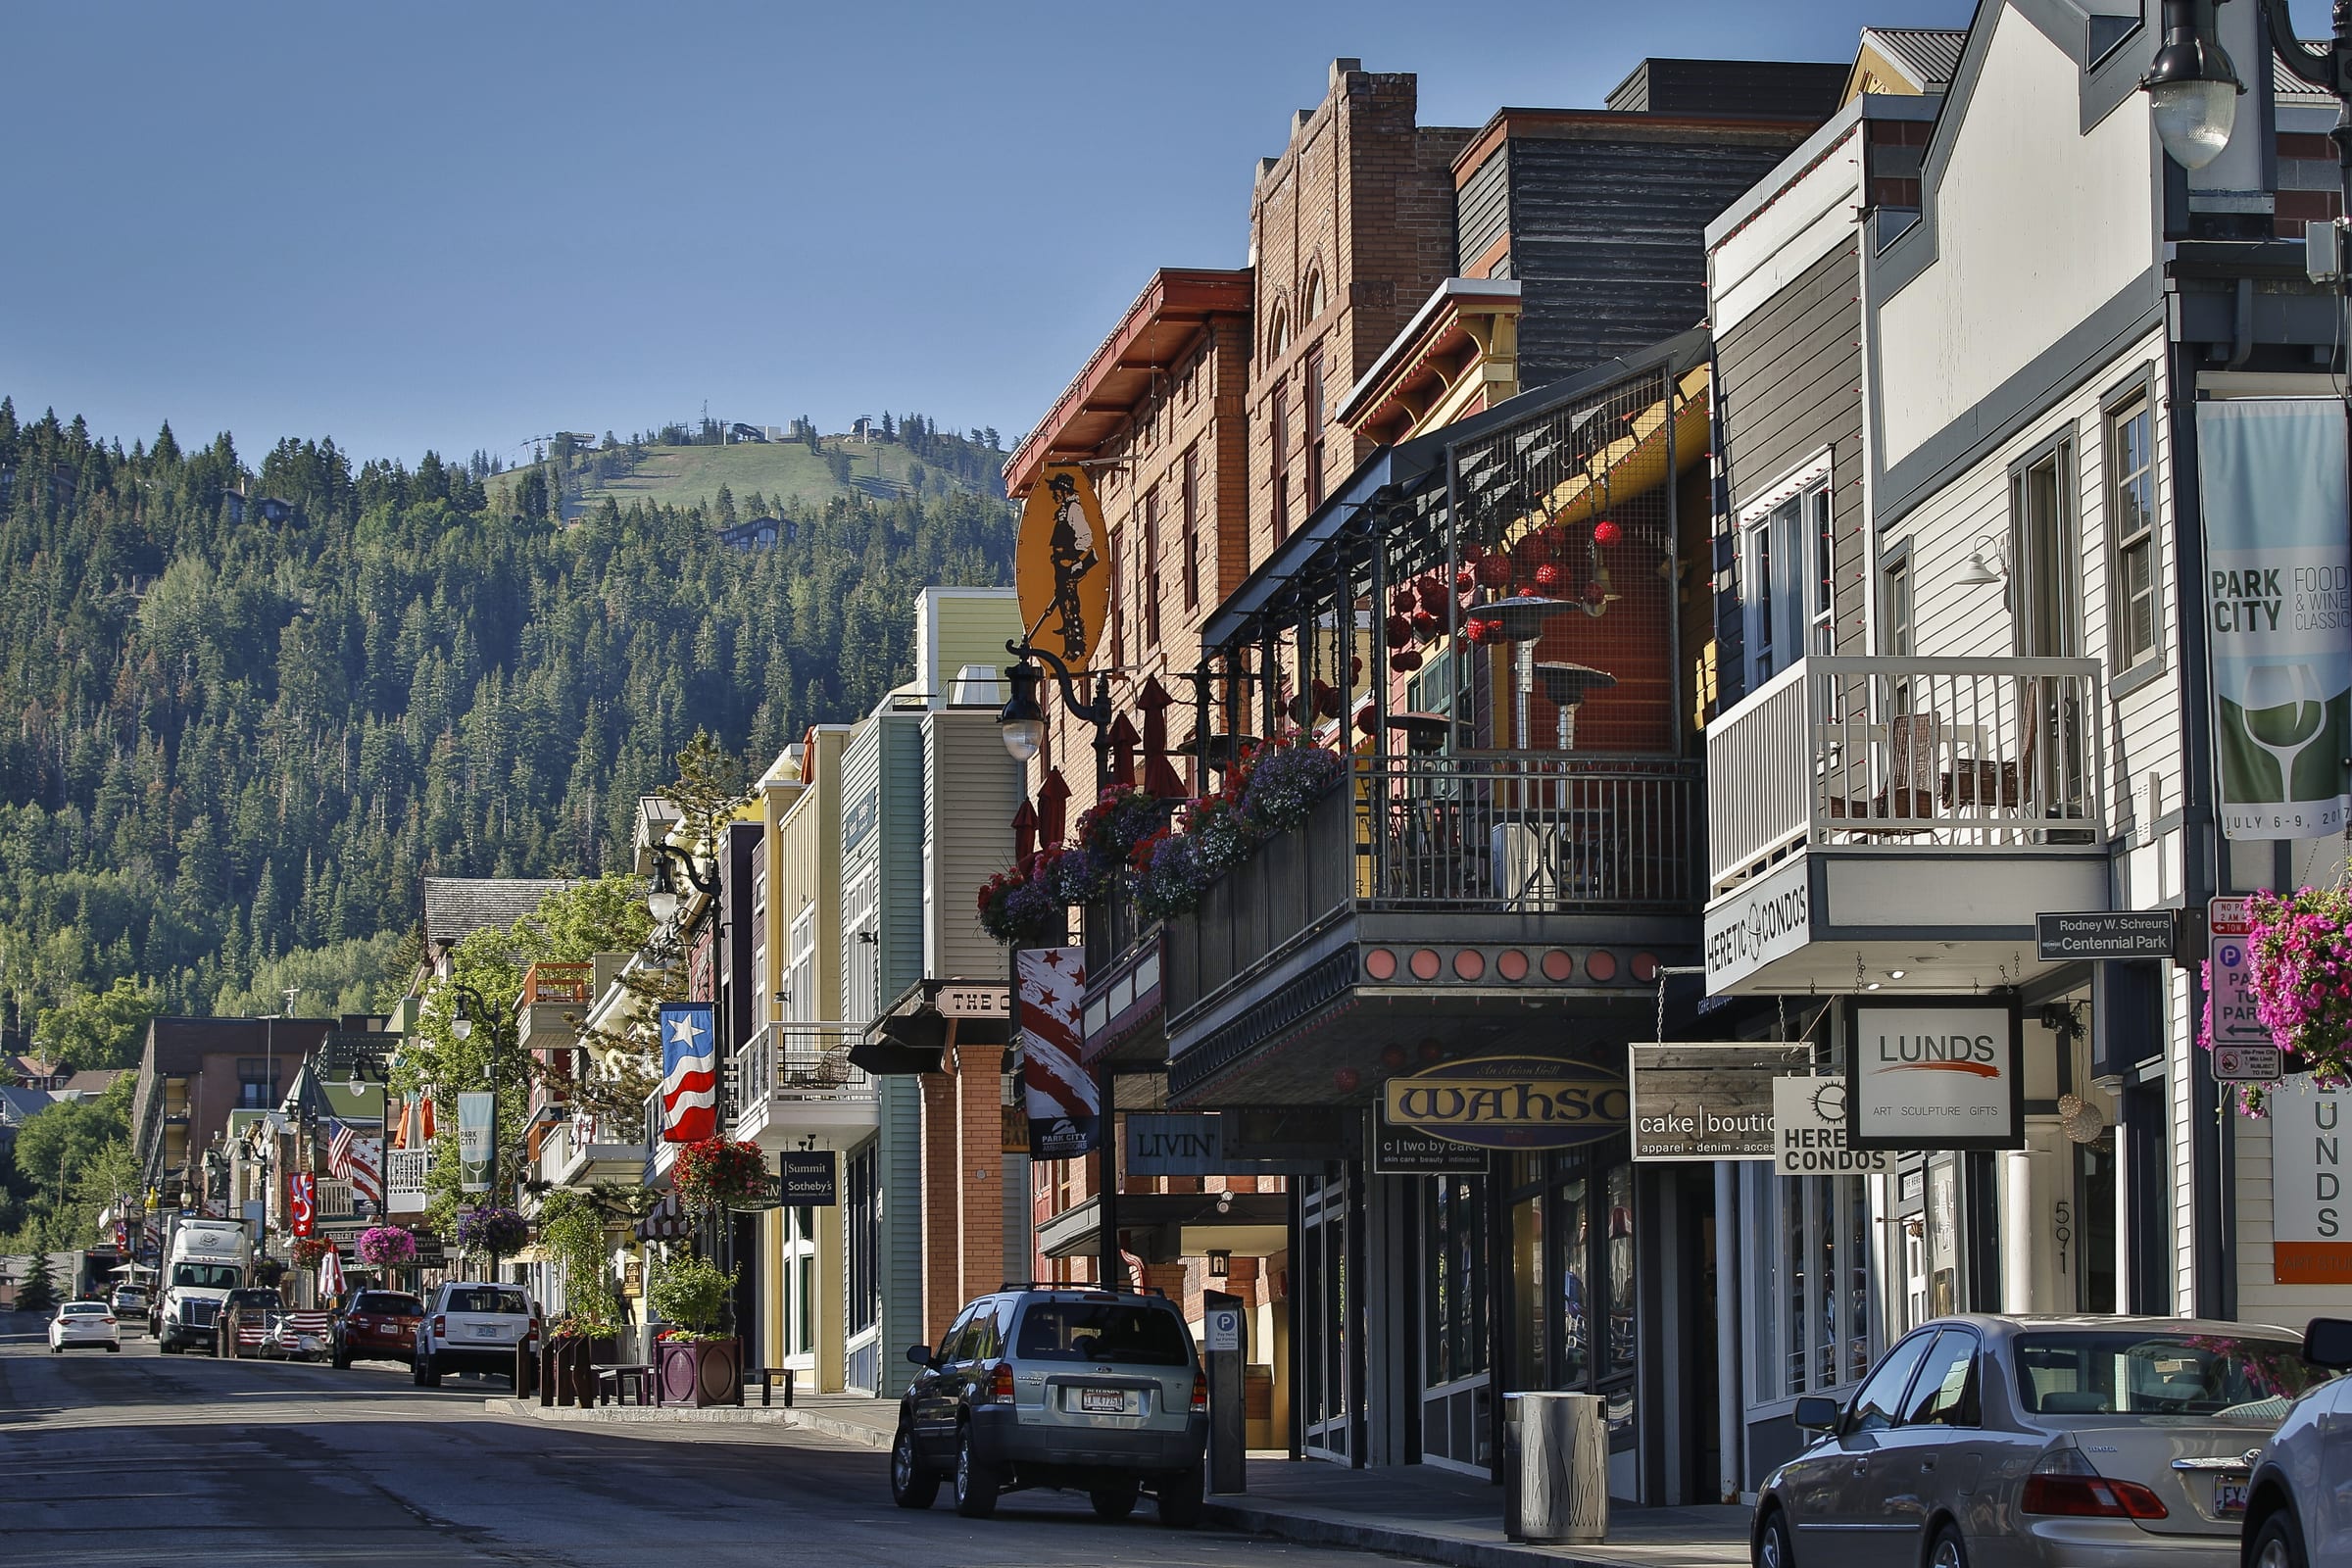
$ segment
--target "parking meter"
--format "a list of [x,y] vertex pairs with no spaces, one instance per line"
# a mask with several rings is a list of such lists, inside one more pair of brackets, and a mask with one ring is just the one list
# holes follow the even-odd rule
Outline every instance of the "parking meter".
[[1208,1491],[1220,1493],[1245,1492],[1247,1420],[1245,1381],[1247,1328],[1242,1298],[1213,1290],[1203,1294],[1203,1354],[1209,1389]]

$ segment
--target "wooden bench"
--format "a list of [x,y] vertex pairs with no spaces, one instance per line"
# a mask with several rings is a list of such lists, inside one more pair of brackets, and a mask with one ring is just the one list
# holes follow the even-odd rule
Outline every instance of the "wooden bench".
[[784,1403],[788,1408],[794,1406],[796,1372],[790,1368],[747,1368],[743,1374],[746,1387],[756,1382],[761,1387],[761,1406],[769,1406],[772,1401],[772,1390],[780,1379],[784,1389]]
[[635,1403],[640,1406],[659,1403],[659,1388],[655,1367],[649,1364],[629,1363],[592,1364],[591,1369],[597,1381],[597,1401],[598,1405],[630,1403],[622,1395],[633,1392]]

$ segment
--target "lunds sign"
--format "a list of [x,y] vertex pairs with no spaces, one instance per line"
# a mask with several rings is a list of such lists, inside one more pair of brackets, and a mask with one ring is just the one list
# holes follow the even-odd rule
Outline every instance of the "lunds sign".
[[2022,1021],[2016,1003],[1962,997],[1906,999],[1897,1004],[1847,1001],[1849,1054],[1848,1129],[1850,1147],[1857,1150],[2011,1150],[2024,1148],[2023,1089],[2020,1045]]
[[1384,1111],[1390,1125],[1410,1128],[1456,1143],[1492,1149],[1547,1149],[1572,1147],[1623,1132],[1629,1124],[1630,1102],[1623,1077],[1580,1064],[1542,1058],[1494,1056],[1442,1064],[1411,1076],[1391,1078],[1384,1087]]

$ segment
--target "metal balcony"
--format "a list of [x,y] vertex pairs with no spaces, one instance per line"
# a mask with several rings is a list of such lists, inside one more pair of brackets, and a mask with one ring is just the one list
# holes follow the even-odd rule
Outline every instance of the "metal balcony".
[[875,1080],[849,1060],[848,1048],[861,1036],[856,1027],[832,1022],[786,1021],[767,1024],[731,1055],[728,1098],[735,1137],[778,1150],[808,1134],[867,1129],[878,1125],[879,1093]]

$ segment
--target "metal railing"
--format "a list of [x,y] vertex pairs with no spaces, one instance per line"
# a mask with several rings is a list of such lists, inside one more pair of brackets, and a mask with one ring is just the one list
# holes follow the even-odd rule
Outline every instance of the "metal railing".
[[1817,656],[1784,670],[1709,728],[1707,781],[1710,887],[1720,893],[1758,873],[1797,845],[1909,846],[2008,852],[2080,846],[2104,840],[2104,699],[2097,659]]
[[873,1101],[879,1093],[871,1077],[849,1061],[848,1049],[859,1037],[857,1029],[838,1023],[785,1021],[765,1025],[733,1055],[734,1113],[738,1115],[762,1102]]

